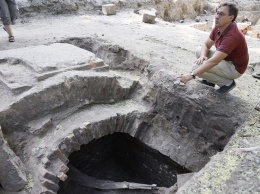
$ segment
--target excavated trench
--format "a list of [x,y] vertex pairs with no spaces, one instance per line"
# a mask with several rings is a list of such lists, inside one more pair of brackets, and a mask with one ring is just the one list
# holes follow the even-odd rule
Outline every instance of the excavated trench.
[[[115,133],[93,140],[88,145],[82,145],[80,150],[71,154],[69,158],[69,164],[84,174],[79,175],[79,172],[75,173],[75,169],[71,167],[68,173],[69,177],[65,182],[60,182],[60,189],[58,193],[62,194],[69,193],[84,193],[88,192],[95,193],[105,193],[114,186],[114,190],[128,190],[119,184],[124,181],[123,185],[134,184],[135,188],[131,188],[137,192],[152,192],[149,190],[156,186],[169,188],[177,182],[177,174],[189,173],[189,171],[161,153],[151,148],[135,138],[125,133]],[[90,178],[104,181],[103,184],[97,185]],[[144,190],[145,186],[140,184],[146,184],[147,190]],[[109,183],[103,180],[107,180],[114,181]],[[80,180],[79,176],[85,177]]]
[[[165,193],[160,188],[166,189],[174,185],[178,180],[178,176],[188,173],[199,171],[208,162],[210,157],[223,150],[231,137],[244,120],[246,111],[242,113],[234,112],[232,107],[246,108],[240,99],[235,99],[230,96],[219,98],[208,93],[208,89],[198,91],[188,87],[179,87],[173,84],[175,77],[169,74],[149,68],[150,63],[137,57],[132,53],[117,45],[108,44],[103,40],[88,38],[70,38],[60,42],[70,49],[68,45],[72,45],[82,49],[92,52],[90,56],[94,53],[99,59],[89,65],[75,67],[75,69],[58,70],[42,73],[37,78],[42,86],[34,90],[33,85],[29,93],[26,86],[20,91],[24,96],[0,113],[3,131],[15,153],[24,160],[28,168],[35,179],[34,185],[39,184],[42,189],[42,193],[76,194],[89,193],[152,193],[156,194]],[[141,79],[143,83],[126,74],[130,72]],[[56,50],[62,45],[51,45]],[[38,193],[36,185],[32,192]],[[96,71],[85,71],[94,67]],[[101,58],[106,65],[102,65]],[[24,56],[23,50],[20,56]],[[223,103],[223,100],[231,103]]]
[[[72,152],[69,157],[69,167],[68,178],[65,182],[61,181],[59,183],[60,188],[58,193],[111,193],[111,189],[115,193],[160,193],[153,189],[158,187],[168,188],[174,185],[177,181],[177,174],[182,174],[199,171],[206,164],[211,156],[222,150],[238,126],[238,123],[231,121],[215,112],[209,114],[209,103],[202,99],[202,105],[198,106],[196,101],[185,100],[176,94],[172,95],[172,101],[161,90],[161,99],[158,101],[153,114],[149,116],[150,120],[143,123],[139,126],[135,138],[126,133],[115,133],[93,140],[89,143],[81,146],[79,151]],[[62,43],[69,43],[92,52],[102,59],[109,65],[111,70],[136,71],[142,74],[149,63],[132,55],[127,51],[115,45],[111,46],[103,43],[97,40],[72,38],[62,41]],[[173,126],[173,132],[178,135],[163,132],[158,135],[164,135],[161,142],[151,148],[146,144],[154,144],[145,137],[155,133],[158,128],[169,128],[169,126]],[[169,144],[162,149],[161,144],[166,140],[168,135],[172,136],[175,141],[175,145]],[[212,124],[205,123],[205,119],[213,116]],[[158,118],[161,124],[156,127]],[[132,191],[129,185],[134,184]],[[171,146],[175,146],[179,148],[172,149]],[[140,133],[140,127],[144,132]],[[169,129],[158,129],[161,131]],[[169,106],[167,109],[163,106]],[[171,150],[167,152],[164,150]]]

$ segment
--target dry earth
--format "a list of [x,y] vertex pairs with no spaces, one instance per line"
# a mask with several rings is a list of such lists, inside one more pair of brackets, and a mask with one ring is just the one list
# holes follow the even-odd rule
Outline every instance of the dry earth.
[[[14,27],[14,31],[16,42],[12,43],[8,43],[6,34],[3,29],[0,33],[0,50],[4,50],[31,46],[55,43],[67,38],[80,37],[89,37],[93,39],[103,39],[105,42],[118,45],[133,53],[138,57],[150,61],[155,61],[162,64],[162,70],[164,63],[168,64],[170,69],[177,74],[185,73],[190,71],[190,67],[194,59],[194,50],[208,37],[208,32],[203,32],[189,26],[195,22],[186,20],[185,23],[171,23],[163,21],[157,18],[155,24],[147,24],[142,22],[142,16],[134,13],[133,10],[119,10],[116,15],[110,16],[100,15],[99,12],[90,12],[85,15],[67,15],[49,16],[46,18],[42,16],[38,16],[33,18],[21,18]],[[259,73],[260,69],[259,65],[260,39],[252,38],[246,35],[250,56],[249,67],[247,72],[241,78],[237,80],[238,86],[233,90],[231,94],[238,96],[254,105],[259,98],[259,81],[251,76],[252,73]],[[189,51],[189,56],[183,55],[183,50]],[[208,20],[213,20],[210,15]]]
[[[157,64],[161,64],[161,71],[166,71],[171,72],[174,76],[191,71],[190,67],[194,59],[194,50],[208,37],[208,32],[203,32],[191,27],[192,21],[187,21],[183,23],[168,23],[157,18],[155,24],[147,24],[142,22],[142,16],[134,13],[133,10],[119,10],[116,15],[108,16],[101,15],[96,12],[90,12],[78,15],[64,15],[43,17],[39,16],[32,18],[20,18],[14,28],[16,42],[10,44],[7,40],[7,36],[4,30],[0,31],[0,51],[11,49],[14,53],[18,49],[24,47],[54,43],[69,38],[77,37],[82,38],[102,39],[109,44],[117,45],[129,51],[137,57]],[[237,80],[237,86],[229,95],[240,98],[248,103],[249,108],[253,111],[260,99],[259,95],[260,91],[260,80],[252,77],[252,73],[260,73],[260,40],[246,36],[250,54],[250,65],[247,72],[243,76]],[[118,72],[135,79],[142,81],[142,78],[134,71],[132,72]],[[194,87],[195,90],[202,87],[194,81],[190,81],[185,87]],[[247,146],[259,146],[259,143],[251,141]],[[0,193],[6,194],[9,192],[0,191]],[[9,99],[1,99],[1,102],[6,101]]]

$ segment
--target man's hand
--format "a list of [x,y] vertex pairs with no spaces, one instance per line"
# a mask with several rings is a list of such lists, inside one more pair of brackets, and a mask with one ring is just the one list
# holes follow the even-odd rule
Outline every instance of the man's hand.
[[199,58],[194,61],[195,64],[200,65],[209,58],[206,58],[208,57],[203,56]]
[[180,82],[184,83],[185,84],[189,81],[193,79],[193,76],[191,74],[187,74],[185,75],[180,76],[177,78],[180,78]]

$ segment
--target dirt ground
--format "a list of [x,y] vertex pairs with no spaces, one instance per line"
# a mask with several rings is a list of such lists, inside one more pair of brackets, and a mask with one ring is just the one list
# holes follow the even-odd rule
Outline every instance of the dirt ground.
[[[116,15],[107,16],[103,15],[98,12],[89,12],[84,14],[72,15],[44,16],[40,15],[32,18],[20,18],[17,22],[13,29],[15,38],[15,43],[9,43],[7,35],[4,30],[0,30],[0,56],[2,51],[11,49],[14,53],[20,48],[55,43],[72,37],[84,38],[89,37],[95,39],[102,39],[106,43],[112,45],[118,45],[131,53],[137,57],[153,63],[162,65],[162,70],[171,71],[177,75],[189,72],[192,64],[195,58],[194,51],[208,36],[210,32],[204,32],[191,27],[190,26],[194,21],[186,21],[183,23],[171,23],[163,21],[157,18],[155,24],[147,24],[142,22],[142,15],[136,14],[130,9],[128,10],[119,10]],[[260,39],[251,38],[250,36],[246,36],[250,55],[250,62],[248,70],[242,77],[237,80],[237,87],[229,93],[244,100],[253,108],[259,102],[260,84],[260,80],[253,77],[251,74],[260,73]]]
[[[196,21],[184,21],[184,23],[171,23],[163,21],[156,17],[156,24],[147,24],[142,22],[142,15],[136,14],[130,8],[125,10],[119,10],[116,15],[107,16],[103,15],[98,11],[77,15],[68,15],[46,16],[39,15],[32,18],[19,18],[13,29],[16,42],[9,44],[7,36],[4,30],[0,30],[0,50],[13,49],[13,53],[17,48],[54,43],[67,38],[76,37],[82,38],[87,37],[95,39],[102,39],[109,44],[118,45],[129,51],[138,57],[150,61],[167,64],[172,71],[177,74],[185,73],[190,71],[190,67],[194,59],[194,51],[207,37],[210,32],[204,32],[189,26]],[[251,74],[259,73],[260,69],[259,65],[260,61],[259,55],[260,53],[260,39],[253,38],[246,36],[250,55],[250,59],[248,71],[240,78],[237,81],[237,86],[232,93],[252,102],[249,104],[255,104],[259,97],[259,80],[251,76]],[[212,16],[207,16],[208,21],[212,21]],[[205,18],[202,17],[203,22]]]

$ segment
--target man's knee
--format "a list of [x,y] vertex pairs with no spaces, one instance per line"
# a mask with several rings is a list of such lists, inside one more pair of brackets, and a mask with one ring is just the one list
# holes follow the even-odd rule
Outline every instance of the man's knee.
[[192,68],[192,72],[193,71],[199,67],[200,66],[194,63],[191,68]]
[[197,47],[197,49],[195,51],[196,58],[199,58],[200,56],[201,51],[201,47]]

